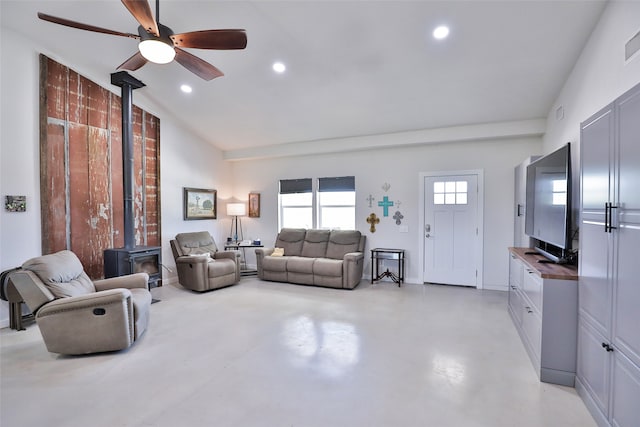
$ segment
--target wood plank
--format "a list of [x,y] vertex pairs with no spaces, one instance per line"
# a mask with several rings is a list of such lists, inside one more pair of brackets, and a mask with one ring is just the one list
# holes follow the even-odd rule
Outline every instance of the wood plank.
[[110,138],[111,162],[110,166],[111,188],[112,218],[112,247],[119,248],[124,246],[124,213],[123,172],[122,147],[122,135],[121,98],[114,94],[111,94],[110,125]]
[[111,215],[109,191],[109,171],[108,158],[104,155],[108,150],[108,142],[109,134],[108,130],[95,127],[88,127],[88,167],[90,208],[90,244],[88,250],[90,259],[89,264],[85,266],[85,270],[91,278],[99,278],[103,276],[103,251],[111,246]]
[[143,121],[143,111],[139,107],[133,106],[133,125],[134,159],[134,208],[133,206],[135,222],[134,227],[136,245],[146,245],[145,224],[144,199],[145,196],[143,175],[144,171],[143,163],[144,153],[144,147],[142,135]]
[[87,121],[88,125],[94,127],[102,129],[109,129],[110,99],[110,92],[97,84],[83,77],[83,81],[87,88]]
[[74,123],[86,125],[88,124],[88,106],[87,102],[88,96],[88,81],[74,71],[69,69],[68,100],[68,119],[70,123]]
[[543,278],[563,280],[578,280],[578,271],[577,266],[564,264],[560,264],[540,262],[547,260],[544,256],[538,253],[534,253],[534,249],[528,248],[516,248],[510,247],[508,250],[519,258],[531,269],[537,272]]
[[46,77],[47,81],[46,88],[46,104],[47,112],[46,116],[53,119],[66,120],[67,116],[67,94],[68,90],[67,85],[68,73],[68,69],[62,65],[48,58],[46,64]]
[[153,246],[159,246],[161,241],[160,237],[159,214],[160,207],[159,202],[159,184],[158,137],[159,128],[158,123],[158,119],[154,116],[145,112],[144,117],[145,125],[144,129],[145,143],[145,172],[146,222],[147,244]]
[[88,126],[69,122],[69,172],[70,224],[70,250],[76,254],[89,274],[92,250],[90,237],[91,233],[90,220],[91,216],[90,201],[88,158],[87,144],[88,140]]
[[44,158],[42,174],[46,175],[45,185],[42,189],[42,210],[43,216],[42,221],[43,225],[42,248],[43,253],[47,255],[67,248],[67,233],[66,220],[67,216],[66,195],[65,150],[65,135],[64,124],[48,124],[47,129],[47,144],[43,147],[42,160]]

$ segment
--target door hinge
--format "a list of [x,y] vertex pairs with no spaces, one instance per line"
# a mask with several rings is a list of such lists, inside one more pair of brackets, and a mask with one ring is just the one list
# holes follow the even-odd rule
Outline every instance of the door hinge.
[[476,268],[475,272],[475,276],[477,279],[478,275],[478,271]]

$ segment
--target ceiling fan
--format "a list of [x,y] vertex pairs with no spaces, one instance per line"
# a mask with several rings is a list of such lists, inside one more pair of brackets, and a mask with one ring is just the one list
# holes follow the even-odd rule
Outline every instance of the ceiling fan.
[[138,34],[125,33],[56,17],[39,12],[38,17],[43,20],[70,27],[94,32],[131,38],[140,40],[137,52],[117,68],[132,71],[139,69],[148,62],[164,64],[175,60],[190,71],[207,81],[224,75],[219,69],[198,57],[181,48],[191,48],[225,50],[244,49],[247,43],[246,31],[242,29],[225,29],[205,30],[176,34],[168,27],[159,23],[159,0],[156,0],[156,19],[154,20],[152,12],[147,0],[120,0],[140,25],[138,29]]

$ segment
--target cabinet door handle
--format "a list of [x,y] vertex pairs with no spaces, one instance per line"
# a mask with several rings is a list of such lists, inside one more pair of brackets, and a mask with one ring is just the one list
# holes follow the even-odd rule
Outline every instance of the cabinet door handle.
[[533,310],[532,312],[531,307],[527,306],[525,308],[529,314],[533,313]]
[[602,343],[602,347],[608,352],[613,352],[614,350],[614,348],[610,346],[610,345],[606,343]]
[[613,230],[618,228],[612,225],[613,214],[612,209],[616,209],[619,207],[617,206],[613,206],[612,202],[606,202],[605,205],[605,232],[611,233]]

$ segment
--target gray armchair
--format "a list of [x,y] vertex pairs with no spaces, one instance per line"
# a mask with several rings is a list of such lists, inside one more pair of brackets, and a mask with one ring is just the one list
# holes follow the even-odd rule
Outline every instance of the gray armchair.
[[60,252],[30,259],[23,264],[21,270],[11,274],[9,286],[18,293],[34,315],[47,348],[49,352],[72,355],[85,354],[121,350],[130,346],[143,334],[148,324],[151,299],[151,295],[147,288],[148,276],[145,272],[92,282],[84,271],[81,262],[73,252],[65,250]]
[[170,241],[171,246],[177,269],[179,282],[184,288],[200,292],[221,288],[238,283],[240,279],[240,265],[239,254],[235,251],[219,251],[212,236],[207,231],[201,232],[180,233],[176,235],[175,240]]

